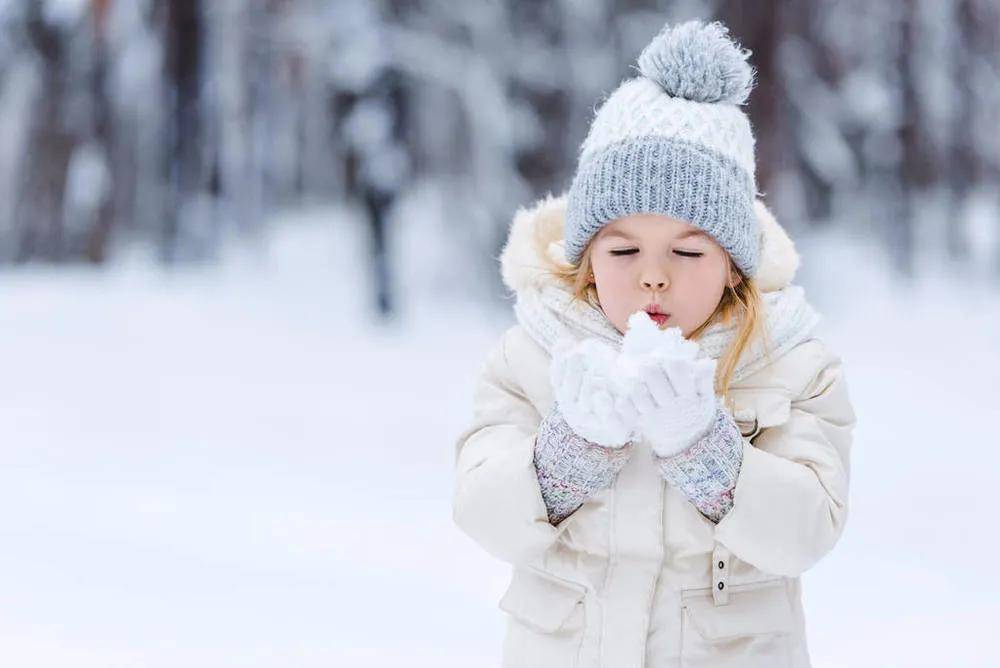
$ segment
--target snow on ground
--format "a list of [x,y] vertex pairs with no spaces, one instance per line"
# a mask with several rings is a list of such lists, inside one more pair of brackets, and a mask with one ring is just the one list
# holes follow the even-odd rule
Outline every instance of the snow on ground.
[[[383,323],[368,315],[361,229],[339,210],[319,210],[290,217],[263,253],[233,252],[219,267],[164,274],[138,257],[105,271],[27,268],[0,272],[0,620],[0,666],[497,666],[504,619],[496,606],[509,572],[451,524],[453,444],[469,416],[472,386],[487,349],[512,318],[509,311],[412,290],[403,315]],[[804,256],[801,280],[825,316],[823,333],[842,354],[860,420],[854,453],[851,519],[840,545],[803,578],[811,646],[816,668],[875,666],[998,666],[1000,653],[988,640],[1000,611],[991,565],[999,544],[990,493],[1000,461],[996,429],[1000,296],[944,278],[928,278],[911,290],[892,284],[870,244],[818,237],[799,244]]]

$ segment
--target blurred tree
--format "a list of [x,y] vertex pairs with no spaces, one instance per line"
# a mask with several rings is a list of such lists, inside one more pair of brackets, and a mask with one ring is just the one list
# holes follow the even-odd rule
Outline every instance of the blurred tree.
[[[675,0],[512,0],[467,4],[430,0],[265,0],[249,3],[232,0],[10,0],[0,5],[0,107],[9,126],[0,150],[0,261],[106,261],[122,243],[137,241],[152,248],[163,263],[212,259],[218,246],[237,235],[260,235],[263,221],[277,208],[318,200],[354,201],[369,222],[374,305],[382,313],[395,308],[392,276],[407,262],[406,253],[439,252],[445,261],[419,264],[441,286],[501,293],[495,262],[513,210],[544,193],[565,191],[576,167],[577,151],[600,101],[627,75],[640,49],[668,21],[719,18],[752,54],[760,78],[747,108],[757,135],[758,185],[788,227],[827,224],[878,234],[902,275],[916,272],[927,256],[986,266],[1000,276],[1000,63],[1000,8],[993,0],[761,1]],[[410,237],[433,240],[416,246],[393,244],[405,228]]]
[[207,152],[203,143],[202,103],[203,65],[203,23],[200,0],[162,0],[163,28],[166,60],[164,71],[166,90],[171,91],[168,99],[170,122],[167,136],[169,149],[165,156],[164,172],[169,188],[169,205],[164,211],[160,248],[162,258],[169,263],[174,261],[179,253],[190,254],[201,247],[188,242],[188,236],[201,236],[212,221],[204,219],[205,211],[196,205],[204,196],[208,180]]
[[18,191],[18,202],[14,213],[15,247],[12,256],[17,262],[37,257],[55,261],[63,259],[62,249],[63,243],[62,213],[67,169],[77,138],[74,128],[67,123],[64,113],[70,93],[67,89],[73,83],[65,74],[70,27],[45,17],[42,3],[29,3],[26,7],[23,26],[27,41],[39,64],[39,91],[35,98],[35,109],[28,127],[29,138],[27,143],[29,150],[25,156]]

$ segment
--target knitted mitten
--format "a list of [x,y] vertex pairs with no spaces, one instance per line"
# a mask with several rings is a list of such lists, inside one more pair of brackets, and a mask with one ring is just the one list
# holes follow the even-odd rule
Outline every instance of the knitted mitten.
[[713,522],[718,523],[733,506],[733,495],[741,467],[743,455],[742,436],[732,417],[720,403],[716,409],[714,422],[709,432],[686,449],[673,456],[656,458],[662,476],[682,493],[704,515]]
[[616,475],[627,462],[634,448],[631,443],[621,447],[605,447],[587,440],[571,429],[557,406],[541,421],[535,443],[534,462],[542,497],[546,505],[549,522],[556,525],[571,514],[596,492],[611,486]]
[[632,440],[637,414],[631,404],[623,404],[614,387],[613,370],[618,353],[612,346],[595,339],[584,339],[578,342],[570,340],[558,341],[554,349],[550,375],[555,401],[554,409],[541,421],[535,443],[534,462],[550,522],[556,524],[573,512],[596,491],[609,487],[633,451]]
[[639,427],[642,435],[650,441],[662,476],[680,491],[707,517],[714,522],[720,521],[733,505],[733,494],[742,462],[742,436],[732,417],[719,402],[714,393],[715,359],[697,359],[698,345],[682,337],[678,328],[657,329],[645,314],[635,314],[630,318],[619,365],[624,376],[632,378],[629,394],[639,414]]

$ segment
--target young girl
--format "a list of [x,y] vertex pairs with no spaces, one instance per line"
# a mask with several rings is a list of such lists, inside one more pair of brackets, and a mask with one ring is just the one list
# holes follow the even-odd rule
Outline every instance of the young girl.
[[512,580],[498,606],[508,614],[502,665],[512,667],[803,667],[809,664],[799,576],[830,551],[843,531],[847,512],[850,446],[855,419],[839,357],[812,333],[819,317],[791,281],[799,261],[793,245],[756,195],[752,128],[741,109],[755,78],[746,56],[719,23],[692,22],[664,28],[638,57],[639,76],[625,81],[600,105],[580,152],[577,172],[565,196],[549,197],[515,215],[501,260],[503,280],[517,294],[516,319],[488,356],[475,394],[473,422],[457,441],[454,519],[483,549],[513,565]]

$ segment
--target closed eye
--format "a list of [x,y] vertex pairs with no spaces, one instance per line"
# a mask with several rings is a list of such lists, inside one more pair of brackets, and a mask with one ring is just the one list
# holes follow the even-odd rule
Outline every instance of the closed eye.
[[[609,253],[614,256],[622,256],[631,255],[639,252],[639,250],[635,248],[629,249],[613,250]],[[694,258],[700,257],[705,253],[699,252],[694,252],[675,250],[674,253],[680,256]]]

